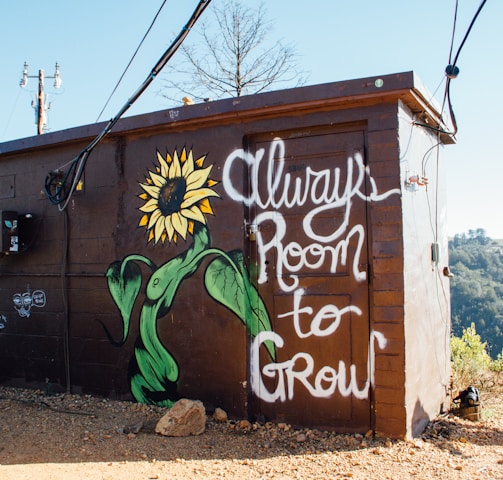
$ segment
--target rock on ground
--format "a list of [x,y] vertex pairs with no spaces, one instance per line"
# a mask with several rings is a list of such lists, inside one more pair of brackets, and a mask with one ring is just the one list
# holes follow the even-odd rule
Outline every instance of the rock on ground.
[[158,422],[155,428],[155,432],[165,436],[177,437],[181,437],[193,435],[200,435],[205,431],[206,421],[206,417],[205,408],[202,402],[197,400],[179,399],[172,407]]

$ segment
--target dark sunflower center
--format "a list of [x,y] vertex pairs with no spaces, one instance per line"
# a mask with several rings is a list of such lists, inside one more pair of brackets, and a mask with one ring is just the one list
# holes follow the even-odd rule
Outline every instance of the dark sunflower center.
[[158,201],[158,205],[161,212],[165,217],[176,212],[180,211],[180,207],[186,192],[186,180],[180,177],[168,179],[165,185],[160,189]]

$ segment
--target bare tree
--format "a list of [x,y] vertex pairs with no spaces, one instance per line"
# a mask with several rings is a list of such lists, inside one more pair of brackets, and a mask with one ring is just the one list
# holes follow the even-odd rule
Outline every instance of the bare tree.
[[255,94],[268,90],[273,85],[281,84],[291,86],[301,85],[305,81],[303,72],[297,68],[297,52],[292,45],[284,45],[281,41],[267,42],[268,36],[272,30],[272,23],[266,19],[266,11],[263,3],[256,9],[249,8],[238,0],[228,0],[220,7],[215,7],[212,12],[214,21],[210,23],[203,22],[197,33],[201,40],[189,46],[181,45],[182,60],[168,67],[168,72],[161,95],[168,99],[179,102],[181,97],[188,96],[196,99],[230,97],[237,97],[248,94]]

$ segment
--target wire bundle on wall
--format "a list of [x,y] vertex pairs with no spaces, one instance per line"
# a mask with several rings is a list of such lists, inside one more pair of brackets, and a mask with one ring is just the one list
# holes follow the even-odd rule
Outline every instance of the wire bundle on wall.
[[52,204],[58,205],[59,210],[62,211],[66,208],[80,180],[86,165],[87,160],[92,151],[101,140],[108,134],[123,115],[134,103],[148,87],[176,52],[198,19],[209,4],[211,0],[200,0],[190,19],[150,72],[146,79],[127,101],[114,118],[112,118],[101,132],[71,161],[65,166],[70,165],[65,172],[58,169],[49,173],[46,177],[44,187],[47,197]]

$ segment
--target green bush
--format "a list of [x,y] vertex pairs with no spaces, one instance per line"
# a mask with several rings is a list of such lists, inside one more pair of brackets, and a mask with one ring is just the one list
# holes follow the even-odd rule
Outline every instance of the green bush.
[[455,337],[451,337],[451,355],[453,382],[455,388],[464,388],[469,385],[480,385],[481,380],[486,372],[490,370],[493,362],[486,349],[487,344],[481,341],[481,337],[477,333],[473,322],[470,327],[464,329],[461,338]]
[[498,354],[496,360],[492,361],[490,367],[493,372],[499,373],[503,372],[503,350],[502,352]]

